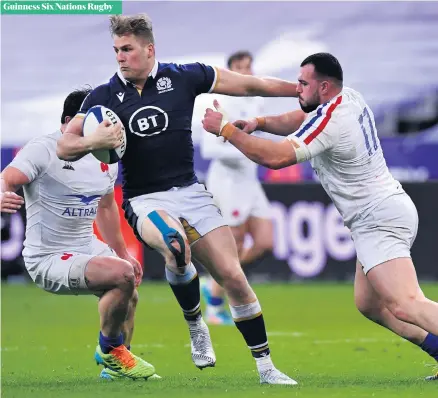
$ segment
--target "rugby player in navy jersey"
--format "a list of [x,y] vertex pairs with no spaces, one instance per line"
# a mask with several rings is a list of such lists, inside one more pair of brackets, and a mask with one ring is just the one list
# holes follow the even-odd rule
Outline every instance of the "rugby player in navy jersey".
[[127,132],[127,149],[122,159],[124,182],[124,204],[125,216],[139,239],[164,257],[166,277],[182,309],[190,334],[192,359],[199,369],[215,365],[216,360],[208,328],[201,316],[199,278],[191,259],[192,255],[203,264],[227,294],[233,319],[255,359],[261,383],[294,385],[296,382],[275,368],[271,358],[261,307],[241,268],[234,238],[209,192],[198,181],[194,171],[194,153],[191,135],[191,121],[196,96],[203,93],[215,93],[236,96],[296,97],[296,84],[284,80],[243,75],[227,70],[196,63],[189,64],[159,63],[155,58],[154,36],[150,19],[147,15],[115,16],[110,17],[114,49],[119,69],[109,82],[98,87],[89,94],[76,117],[71,121],[66,132],[58,142],[57,151],[59,157],[64,160],[73,161],[96,149],[113,149],[121,144],[121,127],[101,123],[92,137],[82,137],[82,120],[88,109],[96,105],[107,106],[119,116]]

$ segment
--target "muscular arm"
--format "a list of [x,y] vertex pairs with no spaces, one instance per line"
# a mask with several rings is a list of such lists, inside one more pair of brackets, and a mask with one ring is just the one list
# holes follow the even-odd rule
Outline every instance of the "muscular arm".
[[16,168],[9,165],[1,174],[1,192],[15,192],[21,188],[24,185],[28,184],[30,181],[28,177],[22,172]]
[[229,137],[229,142],[233,145],[247,157],[257,163],[271,169],[280,169],[297,163],[297,157],[293,146],[291,142],[287,140],[276,142],[253,136],[247,134],[240,129],[232,125],[234,129],[230,138]]
[[66,130],[58,141],[56,152],[59,159],[67,161],[75,161],[81,158],[93,150],[93,143],[90,137],[82,137],[82,125],[83,119],[79,117],[75,117],[68,125]]
[[257,129],[273,134],[281,136],[286,136],[298,130],[301,125],[304,121],[307,115],[301,110],[297,110],[274,116],[269,116],[258,118],[258,122]]
[[114,196],[114,192],[111,192],[102,197],[99,203],[96,218],[96,224],[104,240],[112,249],[116,251],[117,255],[122,258],[129,257],[126,246],[121,230],[118,207]]
[[216,68],[217,76],[216,84],[213,90],[214,93],[236,96],[251,96],[274,97],[297,97],[296,87],[296,83],[271,77],[260,77],[240,74],[226,69]]

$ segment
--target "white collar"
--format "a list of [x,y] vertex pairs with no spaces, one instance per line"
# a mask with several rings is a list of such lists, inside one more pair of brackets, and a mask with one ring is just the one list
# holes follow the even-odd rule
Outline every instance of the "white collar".
[[[153,67],[148,76],[149,77],[155,78],[157,74],[159,65],[157,60],[155,58],[155,62]],[[118,69],[117,74],[121,81],[126,85],[127,85],[128,81],[124,78],[120,70],[121,69]]]

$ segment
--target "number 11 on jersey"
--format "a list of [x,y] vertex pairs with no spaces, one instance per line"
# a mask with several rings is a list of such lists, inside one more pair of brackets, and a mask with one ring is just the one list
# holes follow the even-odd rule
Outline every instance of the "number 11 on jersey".
[[[373,147],[375,152],[378,147],[376,132],[371,117],[366,106],[363,111],[358,120],[360,124],[365,140],[366,146],[369,156],[371,156]],[[370,144],[370,138],[374,144],[372,148]]]

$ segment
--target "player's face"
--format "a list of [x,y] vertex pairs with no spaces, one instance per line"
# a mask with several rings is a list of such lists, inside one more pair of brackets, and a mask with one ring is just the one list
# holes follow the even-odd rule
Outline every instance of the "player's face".
[[146,43],[143,39],[130,34],[131,35],[118,36],[114,36],[114,42],[113,47],[115,51],[117,60],[122,74],[125,79],[133,81],[147,78],[147,72],[149,72],[151,62],[153,62],[154,49],[154,45],[150,43]]
[[320,91],[321,87],[321,81],[316,79],[314,71],[314,67],[311,63],[301,67],[301,72],[298,78],[297,91],[300,105],[303,111],[307,113],[311,112],[317,108],[321,103]]
[[253,75],[252,66],[252,61],[250,57],[246,57],[240,60],[233,61],[230,67],[230,70],[233,71],[246,75]]

